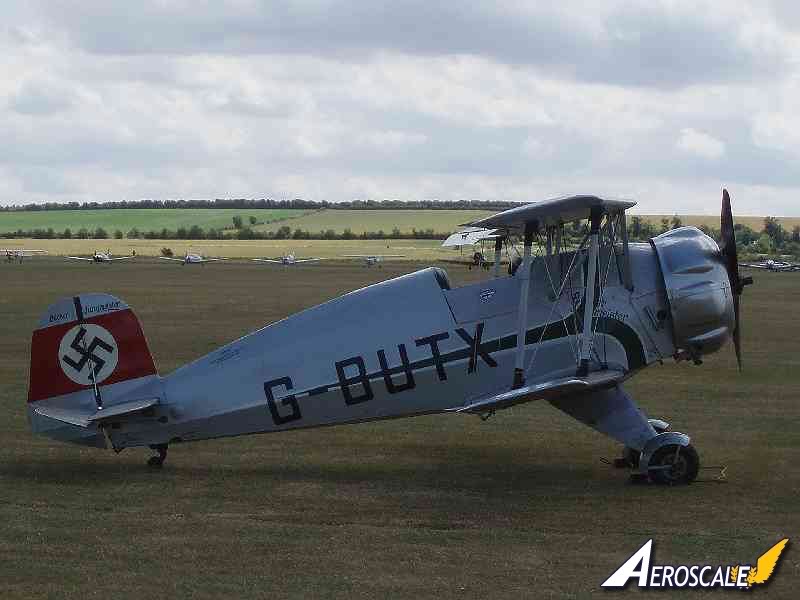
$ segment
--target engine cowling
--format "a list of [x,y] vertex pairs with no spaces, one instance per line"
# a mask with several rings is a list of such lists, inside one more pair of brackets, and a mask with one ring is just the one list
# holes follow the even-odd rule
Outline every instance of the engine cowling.
[[715,352],[721,348],[733,334],[735,323],[733,299],[729,277],[718,245],[714,240],[695,227],[682,227],[667,232],[651,239],[663,276],[672,317],[674,341],[677,355],[687,354],[697,361],[703,355]]

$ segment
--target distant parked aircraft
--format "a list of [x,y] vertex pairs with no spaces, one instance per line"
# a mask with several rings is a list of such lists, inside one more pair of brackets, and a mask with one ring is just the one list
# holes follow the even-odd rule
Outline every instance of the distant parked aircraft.
[[105,253],[95,251],[91,257],[87,257],[67,256],[66,259],[85,261],[97,263],[109,263],[113,261],[129,259],[135,257],[132,255],[116,257],[112,257],[110,250]]
[[400,258],[405,256],[403,255],[344,255],[343,258],[360,258],[364,260],[365,266],[370,267],[380,263],[386,258]]
[[[457,247],[463,251],[463,246],[474,246],[480,243],[480,249],[474,251],[469,262],[460,264],[467,264],[470,269],[474,266],[488,269],[491,263],[486,258],[484,252],[484,242],[493,241],[496,256],[500,256],[504,237],[502,233],[498,233],[498,229],[489,229],[477,227],[469,227],[461,231],[451,234],[442,244],[442,248],[450,248]],[[494,260],[495,264],[499,267],[499,260]]]
[[2,250],[6,253],[6,259],[9,263],[17,261],[21,263],[25,257],[29,257],[38,255],[47,254],[47,251],[43,250],[34,250],[14,248],[16,249],[7,248]]
[[189,252],[182,258],[161,256],[160,259],[172,261],[180,262],[184,265],[189,264],[204,264],[208,262],[214,262],[228,259],[220,257],[218,258],[206,258],[199,254]]
[[312,262],[317,262],[323,260],[322,258],[296,258],[294,254],[291,253],[274,259],[264,258],[254,258],[253,261],[277,264],[281,264],[285,266],[289,266],[297,264]]
[[766,269],[772,271],[789,272],[800,271],[800,264],[778,261],[771,259],[757,263],[742,263],[743,267],[762,269]]

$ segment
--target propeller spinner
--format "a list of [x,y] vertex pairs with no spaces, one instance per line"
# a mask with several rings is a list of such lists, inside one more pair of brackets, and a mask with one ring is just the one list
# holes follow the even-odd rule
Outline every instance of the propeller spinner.
[[733,294],[735,325],[733,336],[734,344],[739,370],[742,371],[740,311],[740,297],[745,286],[753,284],[752,277],[740,277],[738,266],[738,255],[735,237],[735,232],[730,199],[728,191],[723,189],[721,216],[721,237],[720,250],[730,281]]

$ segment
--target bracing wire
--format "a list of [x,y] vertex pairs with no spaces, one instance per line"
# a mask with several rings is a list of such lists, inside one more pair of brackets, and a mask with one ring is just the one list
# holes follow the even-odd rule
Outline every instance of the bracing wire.
[[[550,313],[544,324],[539,339],[536,344],[532,355],[525,370],[527,372],[533,366],[543,339],[556,308],[558,304],[558,300],[561,296],[568,281],[571,282],[571,274],[573,266],[575,265],[576,259],[589,237],[587,234],[574,254],[571,261],[565,278],[560,287],[556,297],[556,301],[552,304]],[[563,324],[566,320],[562,317],[561,320]]]
[[[605,274],[601,276],[600,293],[597,306],[601,310],[603,304],[611,267],[612,259],[614,255],[613,250],[613,244],[616,237],[616,231],[614,221],[609,221],[608,225],[609,233],[609,244],[610,252],[605,270]],[[591,328],[592,337],[595,339],[600,321],[600,314],[596,315],[592,314],[592,330]],[[595,345],[593,345],[593,350],[599,362],[606,362],[600,360],[599,354]],[[607,354],[606,339],[604,335],[604,357],[607,361]],[[594,306],[592,310],[594,314]]]

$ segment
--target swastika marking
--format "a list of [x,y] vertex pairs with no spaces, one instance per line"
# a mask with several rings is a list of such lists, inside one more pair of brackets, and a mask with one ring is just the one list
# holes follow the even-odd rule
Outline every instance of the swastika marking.
[[59,348],[59,362],[64,373],[73,381],[81,385],[91,385],[93,380],[97,383],[101,382],[112,374],[118,362],[117,344],[111,333],[101,326],[90,324],[79,324],[68,331],[61,341]]

